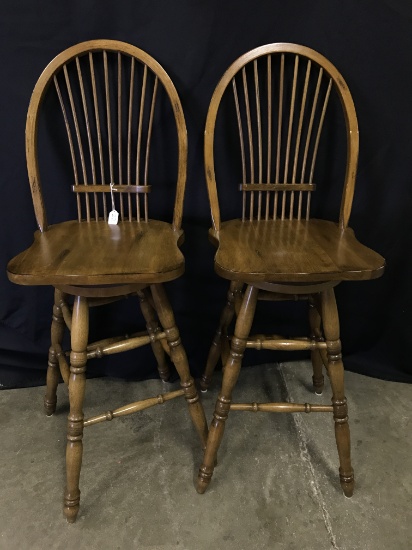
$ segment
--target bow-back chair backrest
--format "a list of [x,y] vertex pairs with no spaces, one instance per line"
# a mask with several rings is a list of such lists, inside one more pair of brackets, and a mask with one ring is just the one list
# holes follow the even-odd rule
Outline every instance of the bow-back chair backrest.
[[178,158],[177,178],[173,220],[173,229],[179,229],[181,225],[184,191],[186,178],[187,148],[186,126],[180,101],[173,83],[163,68],[149,55],[137,47],[115,40],[93,40],[70,47],[60,54],[45,68],[34,89],[28,112],[26,128],[26,153],[29,179],[37,222],[41,231],[47,230],[47,220],[41,187],[37,146],[39,112],[47,90],[57,95],[67,136],[73,172],[73,191],[77,199],[77,220],[88,222],[100,219],[106,220],[112,208],[112,195],[121,220],[146,222],[149,216],[149,198],[152,185],[149,173],[150,150],[153,140],[156,105],[163,89],[169,98],[177,130]]
[[346,169],[340,213],[340,224],[343,229],[347,226],[352,205],[358,157],[358,128],[356,114],[352,98],[344,79],[333,65],[324,57],[310,48],[294,44],[278,43],[259,47],[243,55],[228,68],[216,88],[209,107],[205,131],[205,168],[214,229],[220,231],[220,213],[216,183],[214,153],[214,144],[217,115],[223,96],[231,95],[235,114],[240,151],[242,179],[239,188],[243,195],[242,220],[309,219],[310,215],[311,195],[316,188],[314,173],[320,138],[332,89],[336,90],[344,113],[347,136],[347,148]]

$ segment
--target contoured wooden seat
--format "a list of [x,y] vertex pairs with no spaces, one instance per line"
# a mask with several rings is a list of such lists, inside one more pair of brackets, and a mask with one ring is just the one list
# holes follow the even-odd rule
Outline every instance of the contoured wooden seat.
[[[84,427],[141,410],[180,396],[186,397],[190,415],[204,447],[207,431],[205,416],[192,378],[171,307],[162,284],[180,276],[184,270],[184,259],[179,247],[183,239],[181,225],[186,173],[187,145],[186,126],[180,101],[172,81],[161,66],[144,51],[123,42],[108,40],[94,40],[76,45],[62,52],[47,66],[35,86],[28,111],[26,130],[26,149],[29,180],[38,226],[33,245],[9,262],[8,275],[11,281],[24,285],[53,285],[55,292],[45,402],[46,415],[54,414],[56,406],[56,391],[60,373],[69,387],[70,411],[68,421],[66,463],[67,483],[64,500],[64,512],[69,523],[76,520],[80,502],[79,480],[82,457],[82,440]],[[89,419],[84,419],[83,406],[87,360],[140,347],[151,344],[162,380],[169,378],[168,355],[174,363],[180,377],[182,389],[132,403]],[[50,163],[52,153],[69,160],[72,168],[53,178],[62,195],[69,189],[77,206],[77,220],[67,219],[49,226],[40,181],[41,156],[38,145],[39,122],[43,110],[53,105],[62,112],[52,116],[51,126],[54,132],[46,162]],[[89,343],[89,307],[105,304],[128,295],[137,295],[147,329],[127,336],[116,336]],[[176,152],[177,161],[174,173],[168,173],[166,164],[165,188],[159,176],[153,176],[152,156],[153,144],[160,147],[154,160],[158,167],[162,162],[162,147]],[[160,202],[162,207],[172,196],[171,221],[151,219],[149,212]],[[61,344],[66,326],[71,332],[70,367]],[[113,209],[118,212],[118,223],[108,224]],[[56,144],[56,136],[67,138],[64,148]],[[57,133],[57,123],[62,121],[62,135]]]
[[[202,390],[206,391],[220,355],[224,366],[223,380],[210,429],[203,463],[199,471],[197,491],[203,493],[210,482],[229,411],[304,412],[333,412],[340,465],[340,482],[346,497],[353,494],[354,476],[351,464],[347,404],[344,392],[342,355],[334,287],[342,281],[372,279],[382,275],[385,261],[380,255],[359,243],[348,224],[353,198],[358,157],[358,125],[352,97],[342,76],[326,58],[309,48],[293,44],[280,43],[259,47],[243,55],[228,68],[216,88],[209,107],[205,132],[205,167],[213,224],[208,236],[216,247],[215,270],[220,276],[231,281],[227,299],[201,381]],[[329,376],[332,392],[332,404],[286,403],[233,403],[232,396],[246,348],[278,350],[311,350],[314,391],[321,395],[324,385],[323,366]],[[311,219],[312,193],[327,193],[333,182],[335,155],[328,149],[322,160],[327,162],[320,181],[316,180],[322,131],[326,126],[329,101],[332,101],[332,124],[341,108],[342,133],[347,134],[342,146],[346,149],[346,165],[342,174],[343,188],[339,220]],[[308,300],[310,332],[309,337],[287,338],[278,335],[250,335],[258,300]],[[227,207],[229,193],[216,173],[215,156],[229,142],[228,149],[234,157],[234,131],[230,132],[230,116],[226,113],[232,103],[232,120],[237,129],[239,147],[240,175],[236,185],[241,195],[241,218],[222,222],[218,194],[225,196],[223,208]],[[232,158],[224,177],[230,179],[231,172],[237,173]],[[236,314],[236,321],[233,338],[228,336],[228,327]],[[226,115],[219,127],[218,111]],[[223,128],[227,131],[224,138],[217,132]],[[336,144],[334,133],[328,144]]]

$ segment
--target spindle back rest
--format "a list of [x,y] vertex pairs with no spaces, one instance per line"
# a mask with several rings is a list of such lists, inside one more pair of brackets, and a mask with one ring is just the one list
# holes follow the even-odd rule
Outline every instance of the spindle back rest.
[[120,220],[147,222],[149,215],[148,195],[151,190],[149,163],[157,101],[162,89],[166,92],[173,110],[177,133],[178,153],[177,181],[173,219],[174,230],[181,226],[187,157],[187,138],[185,121],[180,101],[173,83],[163,68],[148,54],[134,46],[116,40],[93,40],[78,44],[62,52],[45,68],[34,89],[29,106],[26,127],[26,155],[29,179],[37,222],[41,231],[45,231],[48,225],[41,187],[37,146],[39,113],[46,91],[52,86],[58,98],[67,135],[73,172],[73,190],[76,196],[78,221],[107,220],[112,205],[110,184],[114,184],[113,193]]
[[232,93],[239,137],[242,177],[239,187],[243,195],[242,220],[297,219],[310,219],[311,194],[316,188],[314,173],[320,137],[331,92],[334,88],[339,96],[345,118],[347,137],[347,150],[346,169],[340,213],[340,224],[343,229],[347,226],[352,204],[358,157],[358,128],[356,114],[352,98],[344,79],[334,66],[322,55],[304,46],[284,43],[266,45],[255,49],[242,56],[231,65],[218,84],[212,98],[207,117],[205,133],[205,168],[214,229],[218,232],[220,228],[220,213],[216,183],[214,156],[214,143],[216,120],[220,104],[225,93]]

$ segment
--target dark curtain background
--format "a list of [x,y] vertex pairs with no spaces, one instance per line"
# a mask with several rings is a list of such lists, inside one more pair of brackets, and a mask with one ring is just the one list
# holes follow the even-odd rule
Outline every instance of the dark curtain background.
[[[261,0],[257,2],[242,0],[116,0],[72,0],[68,2],[54,2],[50,0],[2,0],[0,7],[1,124],[0,129],[1,162],[0,179],[1,190],[0,351],[0,387],[15,387],[44,383],[52,305],[52,289],[45,287],[19,287],[9,283],[5,270],[7,260],[31,244],[36,227],[25,166],[24,133],[26,112],[34,84],[47,63],[62,50],[78,42],[95,38],[111,38],[129,42],[147,51],[162,64],[176,85],[184,108],[189,138],[189,164],[184,216],[186,273],[180,280],[167,285],[193,373],[201,374],[228,286],[213,271],[213,247],[208,243],[209,209],[203,170],[203,129],[209,101],[218,80],[230,63],[247,50],[269,42],[297,42],[318,50],[337,66],[350,87],[358,113],[361,139],[361,153],[351,223],[360,241],[381,253],[388,260],[384,278],[370,282],[341,284],[337,290],[346,367],[350,370],[390,380],[412,382],[412,364],[407,353],[411,323],[412,173],[412,4],[409,0]],[[113,360],[94,363],[93,373],[139,378],[157,375],[151,354],[140,349]],[[270,323],[286,334],[296,325],[300,334],[306,331],[305,307],[301,304],[263,305],[257,317],[257,326]],[[105,307],[93,319],[92,335],[113,329],[119,333],[140,322],[137,303],[130,301]],[[286,359],[274,353],[248,352],[246,364]],[[103,320],[103,314],[108,314],[110,322]]]

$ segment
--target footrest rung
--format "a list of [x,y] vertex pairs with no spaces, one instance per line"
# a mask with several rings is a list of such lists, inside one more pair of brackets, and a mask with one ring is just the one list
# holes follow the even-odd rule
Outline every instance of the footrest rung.
[[307,413],[314,412],[333,412],[333,406],[329,405],[324,405],[304,403],[303,404],[293,403],[282,402],[278,403],[232,403],[230,406],[230,410],[238,411],[261,412],[303,412]]
[[87,357],[89,359],[131,350],[144,345],[148,344],[152,341],[157,341],[166,338],[166,332],[159,332],[151,336],[147,332],[136,336],[127,338],[120,340],[115,339],[111,343],[101,346],[96,346],[88,350]]
[[327,348],[326,342],[308,338],[284,338],[278,335],[267,336],[263,335],[249,337],[246,344],[246,348],[275,350],[294,351],[312,350],[317,349],[322,350]]
[[180,389],[172,392],[168,392],[164,394],[159,394],[158,396],[139,401],[123,406],[112,411],[108,411],[105,413],[86,419],[83,423],[84,427],[106,421],[110,421],[114,418],[121,416],[125,416],[151,407],[157,405],[162,404],[167,401],[184,395],[184,389]]

